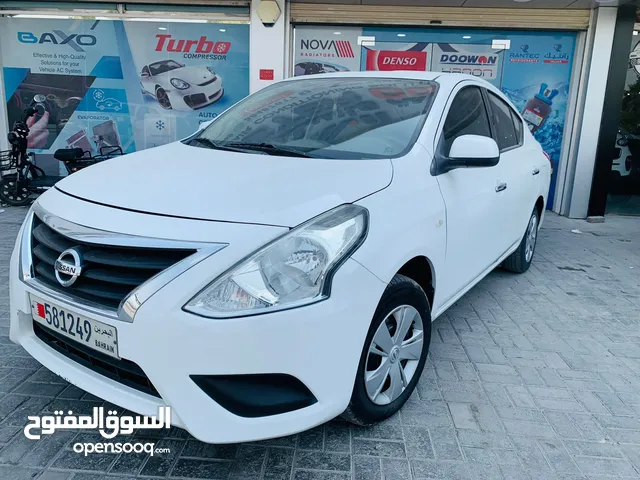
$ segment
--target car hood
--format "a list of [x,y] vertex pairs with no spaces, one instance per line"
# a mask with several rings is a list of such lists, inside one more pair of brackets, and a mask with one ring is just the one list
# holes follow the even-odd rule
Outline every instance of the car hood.
[[177,78],[189,83],[198,85],[210,79],[215,76],[206,67],[196,66],[192,66],[188,67],[184,67],[168,71],[160,75],[168,79],[173,78]]
[[326,160],[239,153],[188,146],[179,141],[164,146],[146,150],[102,162],[73,174],[59,182],[55,188],[69,195],[100,204],[141,212],[185,218],[293,227],[340,204],[350,203],[387,187],[391,182],[393,170],[391,160]]

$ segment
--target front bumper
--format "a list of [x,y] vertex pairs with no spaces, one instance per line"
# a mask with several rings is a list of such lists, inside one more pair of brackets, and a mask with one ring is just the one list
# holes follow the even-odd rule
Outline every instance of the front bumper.
[[[29,293],[35,294],[55,304],[68,305],[55,295],[47,295],[18,278],[20,252],[17,245],[11,260],[10,289],[11,339],[25,348],[34,358],[69,382],[95,395],[140,414],[155,415],[159,406],[169,405],[172,409],[172,422],[202,441],[213,443],[226,443],[257,440],[296,433],[322,423],[340,414],[348,405],[364,340],[372,317],[385,285],[357,262],[349,259],[334,276],[331,298],[310,306],[251,317],[223,320],[206,319],[183,311],[182,306],[213,277],[240,258],[231,245],[183,273],[152,296],[139,309],[132,323],[102,316],[77,306],[71,306],[76,312],[117,328],[120,356],[137,364],[156,388],[161,398],[146,394],[103,376],[69,359],[48,346],[35,335],[30,312]],[[286,413],[254,418],[239,416],[218,404],[193,381],[191,376],[266,374],[274,373],[293,376],[305,385],[317,400],[313,405]],[[152,221],[143,215],[117,211],[119,215]],[[113,214],[113,210],[91,205],[88,210],[101,209]],[[105,215],[86,216],[97,220]],[[168,224],[167,219],[161,218],[160,223]]]

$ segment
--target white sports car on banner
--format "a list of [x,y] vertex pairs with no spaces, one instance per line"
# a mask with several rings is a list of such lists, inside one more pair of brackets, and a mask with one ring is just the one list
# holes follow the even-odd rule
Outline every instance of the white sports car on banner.
[[143,94],[148,94],[156,98],[161,107],[165,109],[197,109],[212,104],[221,98],[224,92],[221,77],[214,72],[210,67],[200,66],[187,66],[173,60],[163,60],[144,66],[141,72],[141,88]]

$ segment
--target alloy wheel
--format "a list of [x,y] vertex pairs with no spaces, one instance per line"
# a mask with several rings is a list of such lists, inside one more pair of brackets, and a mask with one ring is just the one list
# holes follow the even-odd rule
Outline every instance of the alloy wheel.
[[415,374],[421,357],[424,344],[424,330],[422,318],[418,311],[410,305],[402,305],[391,311],[380,324],[369,346],[364,378],[367,395],[372,402],[378,405],[387,405],[396,400],[405,390]]
[[538,222],[537,215],[534,214],[531,218],[529,224],[527,231],[525,245],[525,258],[527,263],[531,262],[534,252],[536,244],[537,238],[537,230]]

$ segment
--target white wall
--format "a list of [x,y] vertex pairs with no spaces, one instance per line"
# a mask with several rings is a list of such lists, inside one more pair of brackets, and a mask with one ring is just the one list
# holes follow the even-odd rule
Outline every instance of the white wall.
[[288,27],[285,12],[285,0],[276,0],[282,12],[276,24],[271,27],[264,26],[260,20],[256,10],[261,0],[252,0],[251,5],[250,50],[250,92],[253,93],[274,82],[260,79],[260,69],[274,69],[274,81],[280,80],[285,77],[285,46],[286,34]]
[[595,33],[587,84],[582,123],[579,135],[579,144],[569,211],[570,218],[586,218],[587,214],[594,169],[604,102],[604,93],[607,85],[611,55],[616,23],[617,7],[601,7],[597,10]]

